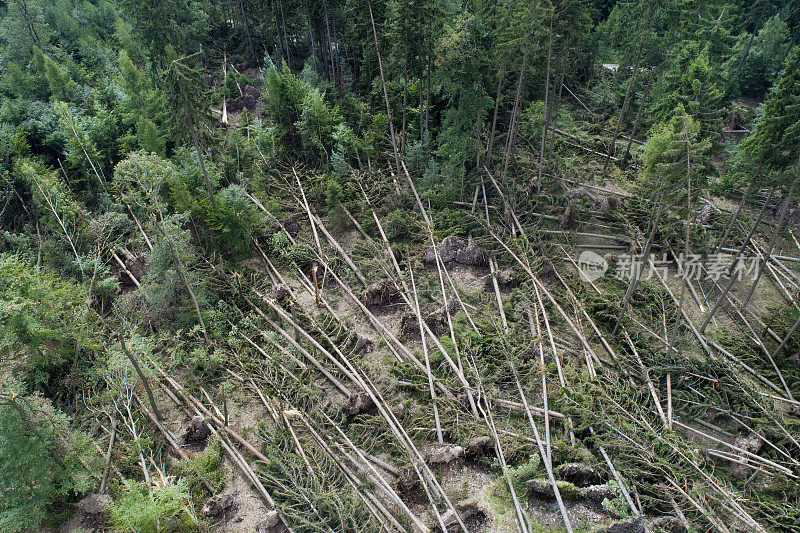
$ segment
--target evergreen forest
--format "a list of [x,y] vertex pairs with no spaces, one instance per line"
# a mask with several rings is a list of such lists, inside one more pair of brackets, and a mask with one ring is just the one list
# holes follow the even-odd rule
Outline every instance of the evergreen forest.
[[0,532],[252,532],[569,533],[798,532],[800,526],[800,1],[776,0],[0,0]]

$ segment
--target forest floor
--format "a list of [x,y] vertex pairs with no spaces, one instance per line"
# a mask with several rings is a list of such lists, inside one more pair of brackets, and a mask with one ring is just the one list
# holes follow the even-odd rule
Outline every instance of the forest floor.
[[[424,347],[420,335],[408,332],[409,308],[397,300],[371,308],[369,314],[325,272],[320,279],[321,297],[331,307],[327,311],[318,305],[310,277],[301,278],[289,268],[281,272],[291,289],[298,314],[310,316],[330,315],[368,346],[354,362],[372,380],[390,407],[405,406],[407,418],[428,419],[428,425],[407,428],[423,457],[427,456],[441,487],[456,506],[462,505],[468,531],[502,532],[515,530],[517,518],[508,494],[507,480],[491,456],[491,446],[468,458],[460,450],[444,461],[431,460],[441,448],[428,415],[433,401],[415,387],[404,387],[404,380],[418,380],[412,368],[408,377],[397,371],[397,359],[386,338],[394,336],[421,359],[424,352],[434,350],[429,339]],[[473,321],[498,324],[498,300],[508,313],[521,303],[519,290],[531,291],[531,286],[518,281],[525,273],[501,248],[493,253],[500,267],[512,271],[515,281],[495,293],[489,265],[472,266],[449,262],[444,266]],[[565,509],[574,530],[586,530],[617,523],[615,531],[639,531],[641,523],[621,520],[627,513],[608,503],[621,495],[606,487],[606,498],[594,499],[564,485]],[[226,532],[251,531],[266,519],[266,509],[239,470],[225,458],[224,470],[227,481],[221,493],[235,495],[234,508],[216,521],[215,530]],[[676,420],[684,424],[683,436],[699,450],[724,454],[740,439],[735,422],[710,410],[695,420],[676,415]],[[234,431],[252,440],[267,427],[281,432],[280,421],[273,421],[254,391],[240,383],[233,383],[228,401],[231,415],[228,424]],[[533,530],[560,531],[565,527],[563,515],[550,492],[531,490],[520,504]],[[441,301],[439,271],[420,262],[429,245],[422,243],[404,251],[413,266],[416,286],[429,302]],[[482,433],[468,409],[443,414],[445,446],[462,447]],[[554,261],[556,271],[573,286],[608,294],[611,299],[620,298],[619,287],[607,279],[591,284],[581,282],[576,267],[564,257]],[[492,421],[496,432],[516,436],[522,448],[530,448],[533,439],[519,436],[519,408],[495,410]],[[364,265],[375,259],[364,256],[364,240],[354,228],[347,228],[332,235],[355,262]],[[587,468],[607,471],[601,456],[576,440],[574,446],[559,440],[563,456],[573,458]],[[349,398],[320,375],[312,383],[325,397],[314,409],[342,411]],[[754,308],[766,311],[785,296],[775,278],[768,276],[758,287],[752,300]],[[580,358],[572,360],[582,349],[563,324],[556,324],[552,335],[561,346],[562,364],[580,366]],[[425,497],[416,492],[407,496],[408,510],[431,528],[437,527],[437,519]],[[391,480],[402,466],[395,449],[373,445],[366,451],[395,467],[380,471]],[[513,384],[501,381],[491,385],[499,406],[518,405]],[[698,324],[709,308],[686,292],[683,305],[689,320]],[[246,261],[263,280],[261,294],[272,295],[274,274],[261,265],[259,256]],[[167,412],[168,426],[177,435],[190,423],[186,412],[171,408]],[[734,318],[720,313],[708,329],[706,335],[722,334],[737,327]],[[682,291],[675,266],[669,268],[663,285],[677,297]],[[562,251],[575,260],[596,238],[580,238],[577,247],[566,243]],[[703,359],[703,350],[696,339],[686,338],[682,350],[690,358]],[[648,324],[659,310],[646,306],[635,309],[632,314]],[[579,223],[582,233],[608,233],[608,224]],[[561,291],[558,282],[551,272],[542,278],[544,287],[555,293]],[[541,386],[531,388],[534,409],[544,407]],[[733,211],[736,206],[728,200],[710,198],[721,211]],[[780,248],[782,254],[800,256],[793,242],[787,241]],[[602,187],[621,197],[627,192],[607,180]],[[755,239],[764,246],[772,226],[765,225]],[[557,376],[549,375],[546,383],[551,395],[559,386]],[[733,293],[740,296],[750,285],[745,281],[735,284]],[[386,274],[366,276],[367,284],[388,279]],[[603,348],[599,338],[593,338],[590,345],[601,355]],[[613,368],[614,362],[604,353],[597,362]],[[556,301],[566,308],[572,304],[563,293]],[[300,238],[311,238],[307,219]],[[159,394],[159,403],[166,407],[170,402],[167,395]],[[646,274],[647,283],[657,287],[656,278]],[[729,462],[717,456],[714,462],[728,467]],[[753,210],[747,208],[744,220],[754,218]],[[669,325],[661,324],[662,334],[667,337]],[[543,359],[549,366],[554,361],[550,353]],[[475,217],[468,208],[464,208],[464,217]],[[387,329],[375,328],[375,318]],[[302,211],[295,213],[302,226]],[[569,439],[559,430],[559,439]],[[446,330],[438,333],[447,338]]]

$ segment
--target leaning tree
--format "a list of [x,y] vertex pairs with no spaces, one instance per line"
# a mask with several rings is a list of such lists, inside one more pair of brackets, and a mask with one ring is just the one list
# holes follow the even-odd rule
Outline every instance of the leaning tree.
[[[789,188],[781,209],[778,223],[772,232],[765,257],[765,261],[769,261],[780,236],[788,221],[790,198],[794,191],[798,180],[798,169],[800,165],[800,46],[796,46],[788,56],[782,72],[773,89],[759,110],[758,117],[752,134],[742,142],[739,149],[742,157],[747,159],[759,169],[753,179],[772,187],[770,197],[774,188]],[[703,331],[726,298],[733,284],[732,277],[717,302],[705,319],[700,329]],[[749,244],[764,215],[765,204],[736,256],[741,255]],[[743,307],[748,304],[765,269],[763,261],[757,270],[756,277],[743,302]]]

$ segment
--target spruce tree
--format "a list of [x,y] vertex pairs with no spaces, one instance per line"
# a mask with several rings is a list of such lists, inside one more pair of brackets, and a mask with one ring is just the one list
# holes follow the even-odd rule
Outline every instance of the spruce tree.
[[200,134],[209,126],[210,120],[206,92],[203,86],[199,69],[191,64],[199,59],[200,53],[196,53],[182,58],[173,60],[170,64],[165,77],[165,91],[175,110],[174,132],[179,136],[188,132],[194,145],[205,182],[211,206],[215,207],[215,202],[213,188],[205,165],[200,143]]

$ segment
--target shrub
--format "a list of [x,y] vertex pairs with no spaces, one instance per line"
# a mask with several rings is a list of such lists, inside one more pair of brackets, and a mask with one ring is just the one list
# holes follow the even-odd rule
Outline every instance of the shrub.
[[206,221],[211,229],[217,233],[215,237],[216,242],[219,247],[240,254],[247,253],[251,249],[253,228],[258,218],[252,201],[248,197],[244,188],[233,183],[218,193],[216,207],[208,209],[205,214]]
[[38,530],[54,504],[71,498],[91,488],[93,480],[89,473],[89,468],[96,465],[98,456],[90,450],[88,437],[70,428],[70,421],[68,417],[39,396],[17,396],[22,390],[20,383],[10,383],[0,394],[0,488],[0,530],[13,533],[24,531]]
[[182,479],[176,483],[151,491],[149,495],[146,489],[142,484],[127,482],[125,488],[125,493],[111,506],[111,520],[117,530],[126,533],[152,533],[190,531],[198,529],[196,521],[188,515],[186,509],[189,504],[189,494],[187,482]]

